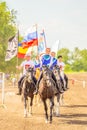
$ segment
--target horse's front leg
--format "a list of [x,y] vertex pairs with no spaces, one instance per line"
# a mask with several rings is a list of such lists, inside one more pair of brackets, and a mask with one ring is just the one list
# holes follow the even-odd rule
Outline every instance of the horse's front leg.
[[60,96],[60,101],[59,102],[62,107],[64,103],[64,95],[62,93]]
[[51,124],[52,122],[52,112],[54,104],[54,98],[52,98],[54,97],[50,98],[50,120],[49,120]]
[[45,113],[46,124],[47,122],[48,124],[48,115],[47,111],[49,109],[47,107],[46,100],[43,100],[44,107]]
[[33,101],[33,97],[30,98],[30,102],[29,107],[31,107],[27,110],[29,110],[29,116],[32,115],[32,109]]
[[27,117],[27,101],[25,96],[24,99],[24,117]]
[[56,110],[56,116],[60,116],[60,94],[57,94],[57,101],[55,106]]

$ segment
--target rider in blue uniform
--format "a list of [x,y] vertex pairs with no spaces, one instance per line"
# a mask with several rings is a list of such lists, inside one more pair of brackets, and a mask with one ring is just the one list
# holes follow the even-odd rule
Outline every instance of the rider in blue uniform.
[[51,58],[52,56],[51,60],[50,69],[53,70],[53,68],[56,64],[57,66],[57,59],[55,58],[55,54],[56,54],[53,50],[51,53]]
[[[53,51],[52,50],[51,55],[52,59],[51,60],[50,69],[53,70],[53,68],[56,64],[57,66],[58,61],[56,57],[55,58],[56,53]],[[59,92],[63,93],[64,92],[59,86]],[[59,74],[60,79],[61,81],[61,76]]]
[[[46,66],[50,67],[51,63],[52,65],[51,61],[52,63],[52,58],[50,54],[50,48],[46,48],[46,53],[42,56],[41,61],[41,68],[42,66]],[[42,72],[37,82],[37,87],[36,85],[37,88],[35,92],[33,93],[36,94],[38,93],[39,85],[40,82],[43,77],[43,73]],[[55,82],[57,90],[60,91],[58,87],[56,79],[54,74],[53,73],[52,71],[52,78]]]
[[50,48],[46,48],[46,53],[42,56],[41,61],[41,67],[45,65],[48,66],[50,66],[51,59],[50,52]]

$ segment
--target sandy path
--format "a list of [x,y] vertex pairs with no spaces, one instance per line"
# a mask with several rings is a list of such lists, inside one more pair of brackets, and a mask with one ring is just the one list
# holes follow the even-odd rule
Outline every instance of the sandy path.
[[[21,101],[21,97],[14,94],[17,92],[17,88],[15,88],[9,87],[4,90],[6,90],[5,95],[5,104],[6,108],[5,108],[0,105],[0,126],[0,130],[87,130],[87,82],[85,88],[83,88],[83,86],[82,82],[75,82],[75,83],[73,86],[70,79],[69,84],[70,89],[64,94],[64,102],[63,106],[60,107],[60,111],[61,115],[60,117],[53,117],[53,123],[51,124],[46,124],[44,120],[44,111],[42,102],[40,105],[34,105],[33,108],[33,113],[32,117],[24,118],[23,115],[23,104]],[[82,73],[84,74],[76,74],[68,75],[71,79],[73,78],[79,80],[86,80],[87,76],[87,73]],[[1,105],[1,98],[0,99],[0,103]],[[1,93],[0,92],[0,97],[1,97]]]

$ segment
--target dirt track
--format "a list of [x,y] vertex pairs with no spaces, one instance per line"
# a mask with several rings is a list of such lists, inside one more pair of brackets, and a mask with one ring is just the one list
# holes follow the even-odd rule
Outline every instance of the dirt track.
[[[4,106],[0,105],[0,126],[0,130],[87,130],[87,82],[85,88],[83,86],[82,81],[76,81],[74,85],[73,86],[71,80],[70,79],[69,83],[69,88],[70,88],[64,95],[64,102],[63,106],[60,107],[60,113],[61,113],[60,117],[53,117],[53,123],[51,124],[46,124],[44,120],[44,111],[42,102],[40,105],[34,105],[33,108],[33,114],[31,117],[25,118],[23,116],[23,112],[24,112],[23,108],[23,104],[21,101],[21,97],[14,94],[17,92],[17,87],[15,88],[11,87],[11,86],[7,88],[6,86],[5,91],[5,102]],[[73,78],[77,80],[83,80],[87,81],[87,74],[87,73],[84,73],[80,74],[73,74],[68,75],[69,79]],[[0,99],[0,103],[1,105],[1,98]],[[1,97],[1,93],[0,92],[0,97]]]

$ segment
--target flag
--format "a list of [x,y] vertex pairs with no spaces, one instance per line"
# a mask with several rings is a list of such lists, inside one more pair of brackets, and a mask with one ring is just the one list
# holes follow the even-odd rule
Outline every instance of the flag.
[[35,24],[33,27],[32,25],[31,29],[30,27],[26,33],[24,38],[22,42],[21,43],[21,44],[18,49],[18,57],[20,58],[24,58],[25,54],[30,53],[32,52],[30,51],[34,51],[34,53],[37,53],[38,39],[37,28]]
[[20,58],[24,58],[25,55],[28,49],[29,48],[23,48],[22,44],[20,43],[18,43],[18,52],[17,57]]
[[59,50],[59,43],[60,43],[58,39],[53,45],[51,48],[51,51],[55,52],[57,55],[57,51]]
[[44,30],[40,33],[38,41],[38,51],[39,55],[43,55],[45,53],[46,47],[46,42]]
[[18,32],[15,36],[11,37],[8,41],[8,47],[6,51],[5,61],[9,61],[10,60],[17,55],[18,41]]

